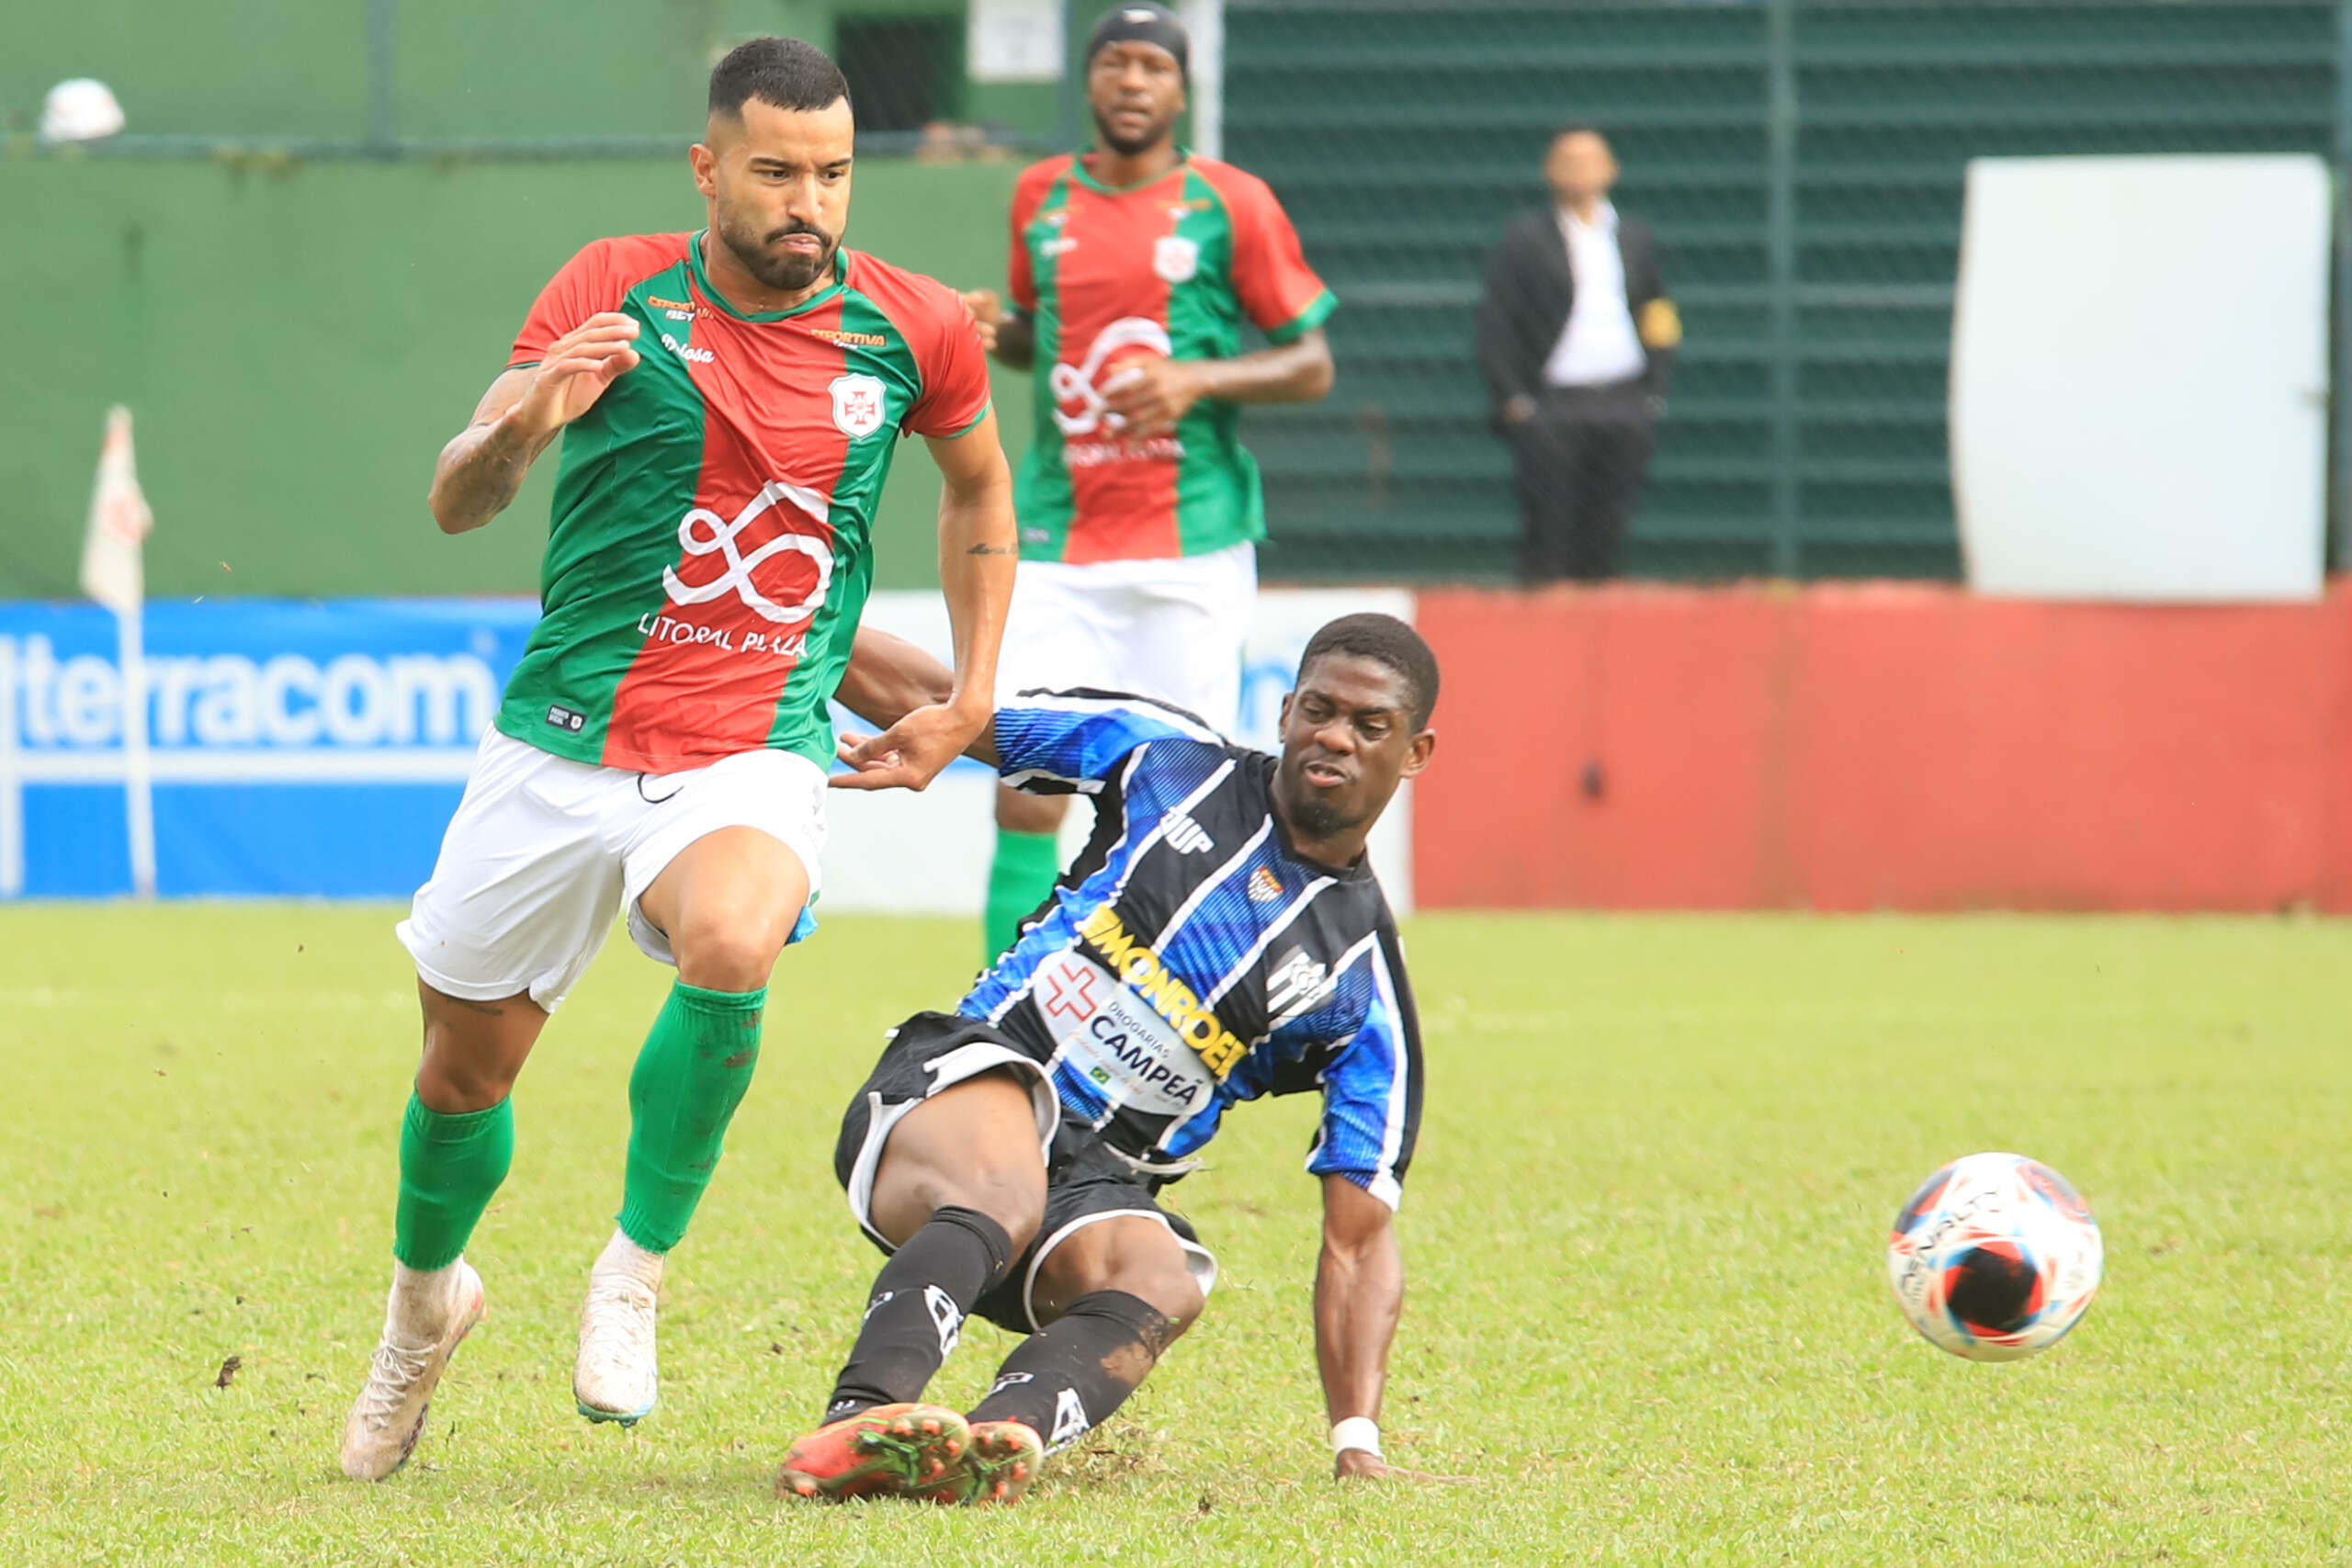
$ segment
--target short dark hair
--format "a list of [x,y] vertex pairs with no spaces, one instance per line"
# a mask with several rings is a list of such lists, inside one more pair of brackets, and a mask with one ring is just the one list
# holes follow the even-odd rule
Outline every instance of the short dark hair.
[[1438,662],[1429,645],[1412,626],[1394,616],[1377,613],[1356,613],[1329,621],[1314,634],[1302,655],[1298,671],[1302,680],[1308,666],[1327,655],[1358,656],[1383,664],[1404,681],[1415,731],[1426,728],[1438,701],[1440,680]]
[[819,110],[849,97],[849,85],[835,62],[822,51],[802,39],[762,36],[731,49],[714,68],[709,80],[708,112],[740,117],[744,102],[754,98],[777,107],[796,111]]

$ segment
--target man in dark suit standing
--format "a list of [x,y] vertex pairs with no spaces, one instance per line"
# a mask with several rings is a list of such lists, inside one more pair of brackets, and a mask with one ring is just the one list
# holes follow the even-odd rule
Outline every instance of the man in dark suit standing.
[[1522,576],[1531,582],[1600,580],[1614,574],[1629,521],[1644,484],[1681,327],[1666,291],[1654,237],[1641,220],[1621,216],[1607,198],[1619,169],[1604,136],[1589,126],[1571,125],[1555,134],[1543,168],[1555,205],[1512,221],[1489,258],[1476,324],[1476,348],[1498,425],[1512,450],[1523,525]]

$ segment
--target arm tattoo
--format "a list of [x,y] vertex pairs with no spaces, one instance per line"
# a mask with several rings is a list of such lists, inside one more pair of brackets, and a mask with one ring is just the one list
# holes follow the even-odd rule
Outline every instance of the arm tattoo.
[[468,449],[448,465],[442,481],[451,512],[484,521],[503,511],[515,497],[541,445],[521,434],[503,419],[475,428],[478,434]]
[[1012,555],[1016,553],[1014,547],[995,545],[983,541],[970,546],[966,552],[967,556],[978,557]]

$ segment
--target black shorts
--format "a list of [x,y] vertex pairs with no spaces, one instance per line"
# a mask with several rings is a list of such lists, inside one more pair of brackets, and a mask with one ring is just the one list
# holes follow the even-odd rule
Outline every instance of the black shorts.
[[1118,1215],[1141,1215],[1164,1223],[1184,1250],[1189,1269],[1205,1295],[1216,1280],[1217,1263],[1182,1215],[1163,1210],[1155,1201],[1156,1183],[1085,1128],[1065,1127],[1046,1066],[1000,1032],[980,1021],[926,1011],[899,1026],[844,1116],[835,1153],[836,1172],[865,1235],[887,1253],[894,1249],[874,1228],[870,1213],[874,1178],[889,1134],[900,1117],[930,1097],[993,1069],[1008,1068],[1023,1079],[1030,1091],[1048,1179],[1044,1217],[1036,1237],[1013,1264],[1005,1280],[976,1303],[976,1314],[1014,1333],[1038,1331],[1030,1296],[1039,1269],[1055,1247],[1085,1225]]

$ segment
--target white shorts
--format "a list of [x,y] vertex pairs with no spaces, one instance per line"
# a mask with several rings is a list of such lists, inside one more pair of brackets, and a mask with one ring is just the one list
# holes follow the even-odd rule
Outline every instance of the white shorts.
[[[641,951],[665,964],[676,962],[665,938],[646,920],[637,903],[643,892],[684,848],[711,830],[739,826],[757,829],[782,841],[803,862],[815,897],[826,829],[824,773],[805,756],[770,750],[741,753],[697,769],[659,775],[596,766],[560,758],[492,730],[485,736],[432,875],[396,930],[425,984],[455,998],[489,1001],[525,993],[552,1011],[589,966],[624,903],[631,937]],[[805,910],[795,941],[812,927]]]
[[1131,693],[1174,704],[1228,735],[1238,725],[1243,649],[1252,624],[1257,584],[1254,544],[1245,543],[1188,558],[1077,563],[1026,561],[1019,563],[1000,658],[998,693],[1001,706],[1024,689],[1089,687]]

